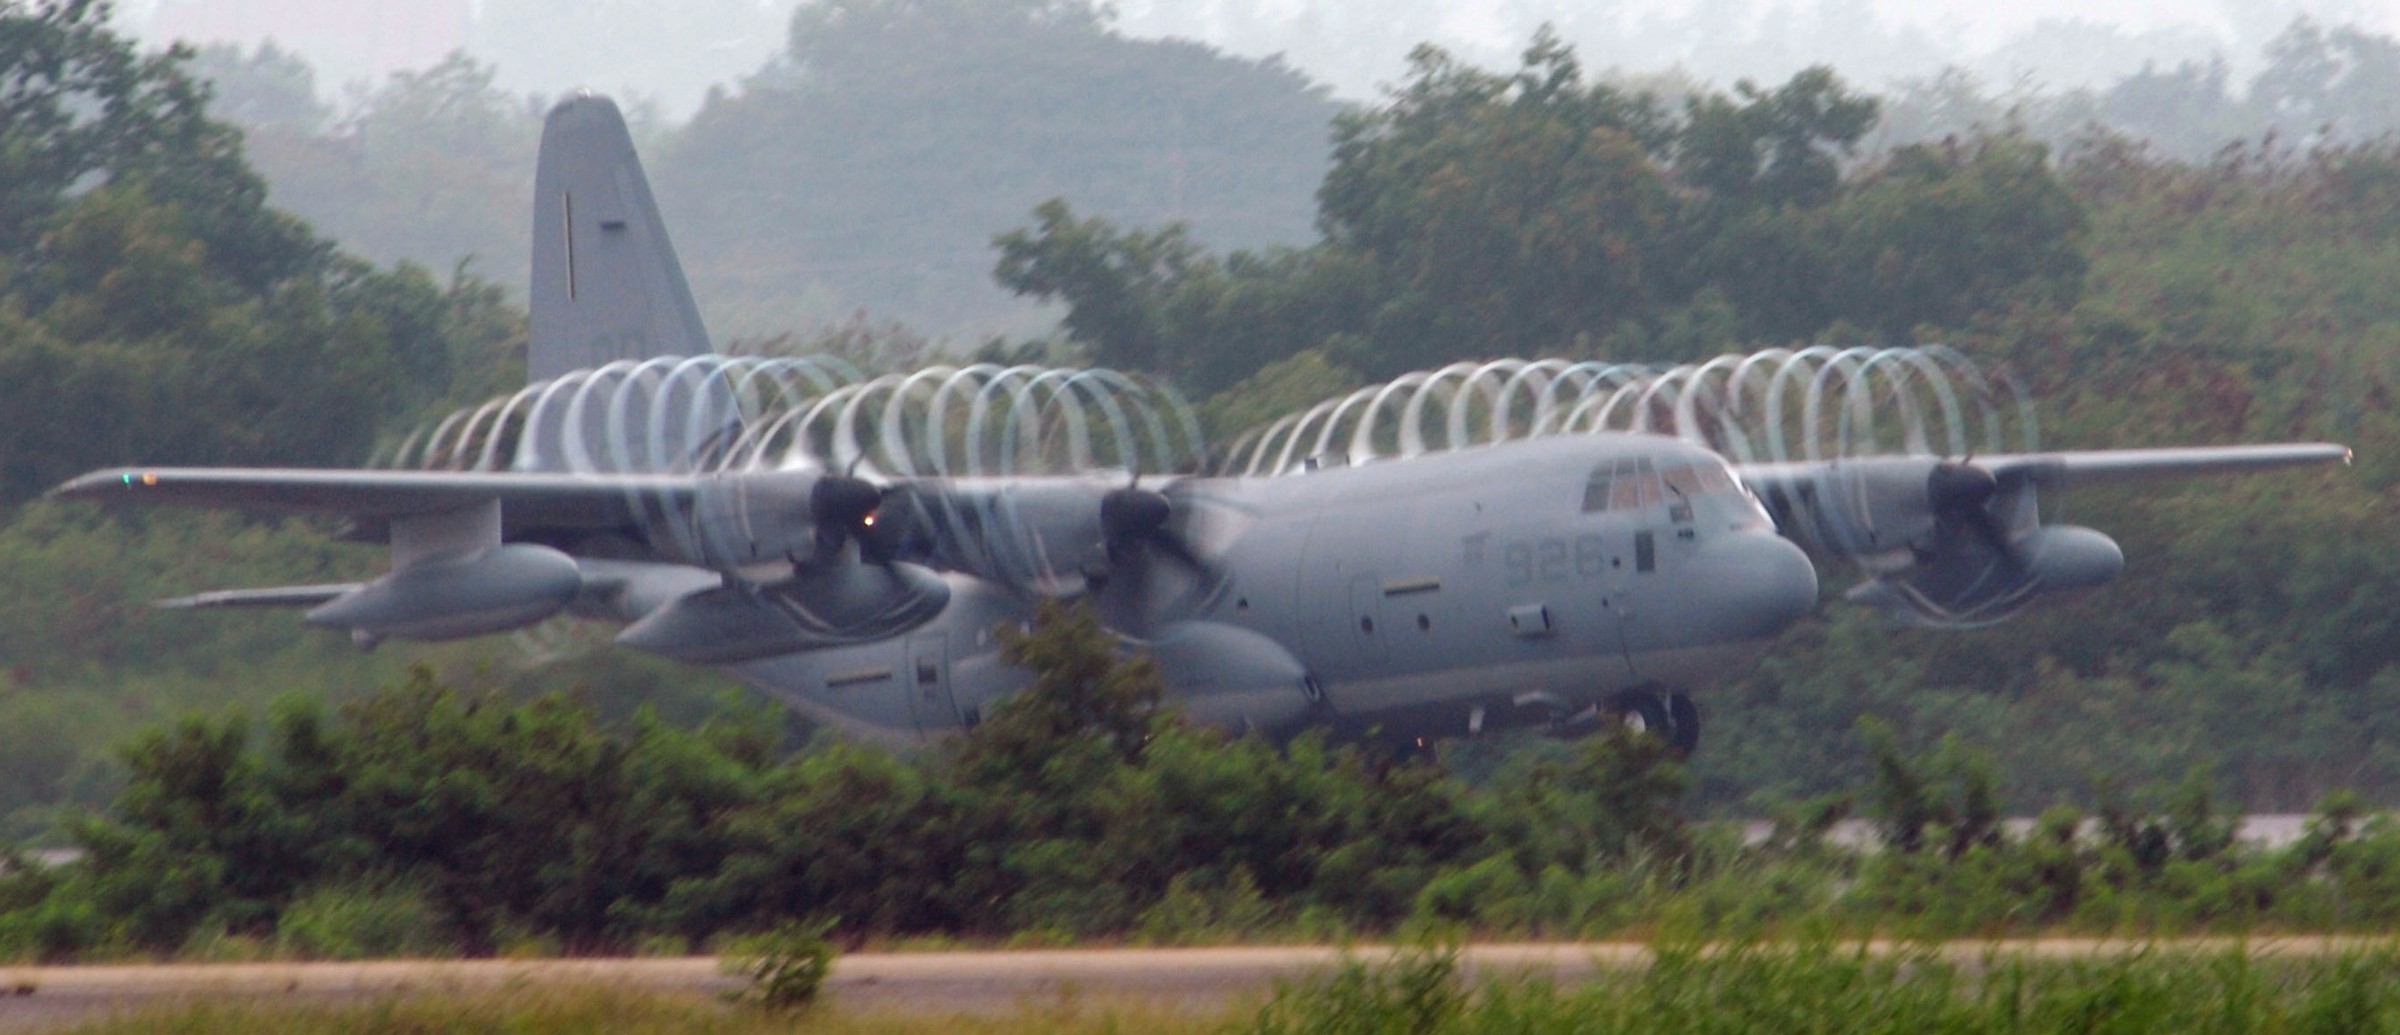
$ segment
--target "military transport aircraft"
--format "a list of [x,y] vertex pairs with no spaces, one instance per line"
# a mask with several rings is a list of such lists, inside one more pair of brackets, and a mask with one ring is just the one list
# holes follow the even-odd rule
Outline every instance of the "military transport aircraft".
[[[188,607],[304,606],[309,624],[347,630],[364,647],[388,637],[435,640],[512,631],[563,613],[625,624],[618,642],[688,663],[718,665],[814,719],[865,737],[907,743],[970,726],[1028,677],[999,661],[992,633],[1055,595],[1085,598],[1127,643],[1154,656],[1177,707],[1197,721],[1275,736],[1316,724],[1350,736],[1438,737],[1534,723],[1568,734],[1619,721],[1651,728],[1688,752],[1697,743],[1701,716],[1686,692],[1738,669],[1820,602],[1816,556],[1859,562],[1869,576],[1850,597],[1925,626],[1976,626],[2111,580],[2123,564],[2117,545],[2096,530],[2039,522],[2035,489],[2347,460],[2344,447],[2320,444],[2091,452],[1876,455],[1757,447],[1799,419],[1768,414],[1764,432],[1722,450],[1694,429],[1738,414],[1693,412],[1703,384],[1861,384],[1874,372],[1927,384],[1946,357],[1899,351],[1734,358],[1641,382],[1587,364],[1501,363],[1417,375],[1279,424],[1208,475],[1171,475],[1137,460],[1037,474],[913,461],[859,445],[862,392],[854,385],[773,417],[750,401],[766,365],[714,356],[616,107],[586,95],[549,114],[537,174],[528,389],[444,424],[414,470],[120,469],[89,473],[54,490],[68,499],[348,517],[353,537],[390,544],[392,571],[367,583],[217,591],[162,603]],[[1048,384],[1053,415],[1078,407],[1071,386],[1132,385],[1125,377],[981,369],[974,377],[880,379],[887,432],[908,399],[927,449],[944,450],[985,430],[941,421]],[[1076,448],[1173,429],[1105,394],[1090,397],[1093,427],[1065,427]],[[1606,397],[1622,414],[1682,406],[1681,422],[1611,422],[1590,404]],[[1449,402],[1449,448],[1425,446],[1420,408]],[[1509,392],[1529,393],[1540,413],[1509,415]],[[1361,423],[1396,408],[1416,424]]]

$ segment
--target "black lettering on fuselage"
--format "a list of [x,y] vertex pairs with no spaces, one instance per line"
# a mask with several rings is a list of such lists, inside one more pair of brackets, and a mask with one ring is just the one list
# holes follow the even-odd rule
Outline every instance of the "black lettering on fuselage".
[[1587,533],[1569,539],[1563,536],[1510,541],[1504,544],[1502,552],[1508,585],[1514,587],[1542,583],[1558,583],[1570,581],[1590,581],[1602,577],[1611,566],[1603,535]]

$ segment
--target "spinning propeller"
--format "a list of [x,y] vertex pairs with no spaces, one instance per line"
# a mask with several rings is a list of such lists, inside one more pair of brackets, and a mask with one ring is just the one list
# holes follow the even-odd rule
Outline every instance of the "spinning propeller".
[[1199,556],[1182,533],[1171,525],[1176,517],[1174,500],[1164,493],[1132,485],[1109,492],[1101,498],[1099,509],[1104,545],[1111,570],[1141,564],[1147,551],[1155,550],[1189,570],[1205,582],[1214,582],[1218,574],[1214,566]]
[[1926,480],[1926,502],[1933,515],[1937,548],[1963,531],[1973,535],[2000,556],[2014,556],[2007,517],[1993,508],[2001,499],[2001,480],[1989,470],[1974,464],[1971,456],[1961,461],[1943,461],[1934,466]]

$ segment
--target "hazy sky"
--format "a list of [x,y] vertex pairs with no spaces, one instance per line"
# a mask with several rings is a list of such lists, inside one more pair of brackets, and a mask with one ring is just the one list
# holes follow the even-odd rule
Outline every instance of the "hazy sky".
[[1969,51],[1988,51],[2045,20],[2080,20],[2116,26],[2132,33],[2188,26],[2226,37],[2256,31],[2261,22],[2278,30],[2303,10],[2320,21],[2355,24],[2381,31],[2392,31],[2400,0],[2377,3],[2360,0],[2315,0],[2303,3],[2227,0],[2007,0],[1871,0],[1877,14],[1890,22],[1953,32]]
[[[1961,63],[1992,79],[2031,78],[2048,87],[2111,81],[2149,61],[2170,64],[2222,51],[2245,76],[2262,43],[2303,13],[2323,22],[2400,34],[2399,0],[1765,0],[1117,0],[1123,29],[1132,34],[1196,36],[1247,56],[1277,53],[1351,97],[1365,97],[1400,73],[1408,44],[1430,34],[1471,61],[1508,61],[1536,21],[1557,20],[1595,65],[1644,73],[1679,66],[1710,81],[1749,76],[1772,81],[1811,63],[1831,63],[1847,77],[1871,88]],[[779,50],[791,0],[754,0],[758,17],[690,25],[693,54],[678,57],[653,28],[627,23],[620,46],[605,46],[606,26],[586,23],[579,34],[604,44],[519,55],[484,49],[508,89],[553,93],[577,87],[646,94],[672,116],[688,115],[710,83],[734,80]],[[121,0],[120,21],[137,32],[215,25],[254,44],[262,22],[327,35],[325,24],[353,17],[362,27],[350,37],[390,36],[369,24],[404,16],[422,21],[423,0]],[[339,36],[280,40],[318,64],[320,88],[335,101],[346,83],[387,73],[398,49]],[[2079,51],[2058,28],[2065,22],[2115,29],[2120,38],[2096,46],[2084,32]],[[324,4],[318,18],[256,18],[261,7]],[[480,9],[494,0],[444,0]],[[655,0],[666,10],[679,10],[681,0]],[[620,8],[638,7],[642,0],[612,0]]]

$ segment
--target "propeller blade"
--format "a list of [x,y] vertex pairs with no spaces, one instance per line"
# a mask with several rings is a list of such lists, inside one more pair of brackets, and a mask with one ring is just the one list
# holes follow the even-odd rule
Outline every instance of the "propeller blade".
[[1158,492],[1129,487],[1110,491],[1102,497],[1099,508],[1103,537],[1113,562],[1133,546],[1151,541],[1161,533],[1172,514],[1172,505],[1166,497]]
[[2014,557],[2013,545],[2001,518],[1990,509],[2000,493],[1999,479],[1986,469],[1975,465],[1970,460],[1937,464],[1927,477],[1927,498],[1939,525],[1954,528],[1963,527],[1982,540],[2002,557]]
[[1170,527],[1175,511],[1173,501],[1162,492],[1130,487],[1111,491],[1101,498],[1100,513],[1104,540],[1112,566],[1134,562],[1137,549],[1153,548],[1205,579],[1213,580],[1217,574],[1214,566],[1202,558],[1183,537]]

